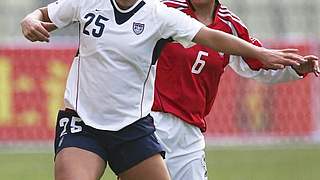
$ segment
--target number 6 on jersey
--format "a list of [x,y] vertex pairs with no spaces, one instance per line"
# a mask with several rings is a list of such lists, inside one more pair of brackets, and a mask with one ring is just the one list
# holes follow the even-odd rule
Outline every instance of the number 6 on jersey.
[[200,58],[202,58],[202,56],[208,56],[208,53],[203,51],[199,51],[198,55],[195,62],[194,63],[192,67],[191,72],[195,74],[200,74],[205,65],[206,62]]

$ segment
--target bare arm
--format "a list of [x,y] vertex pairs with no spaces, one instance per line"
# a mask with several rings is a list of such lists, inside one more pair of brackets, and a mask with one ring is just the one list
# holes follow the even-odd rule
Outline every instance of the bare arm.
[[259,47],[253,45],[241,39],[229,34],[225,33],[221,31],[210,29],[204,26],[196,35],[193,40],[196,44],[197,43],[204,45],[213,49],[217,51],[239,56],[251,58],[255,58],[259,60],[263,63],[266,68],[275,69],[282,69],[286,65],[298,65],[306,61],[302,57],[296,54],[297,50],[293,49],[276,50],[272,50]]
[[49,18],[48,13],[48,11],[46,7],[42,7],[44,8],[40,8],[29,14],[20,22],[23,35],[29,40],[33,42],[35,41],[48,42],[49,42],[49,36],[50,38],[49,32],[53,31],[54,30],[58,28],[53,24]]

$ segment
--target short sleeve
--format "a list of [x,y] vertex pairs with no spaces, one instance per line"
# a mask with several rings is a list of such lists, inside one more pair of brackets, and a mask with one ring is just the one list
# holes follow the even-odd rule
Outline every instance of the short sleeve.
[[48,14],[51,21],[59,28],[61,28],[66,26],[78,20],[79,15],[80,5],[81,0],[58,0],[48,5]]
[[176,9],[168,7],[163,4],[159,3],[157,10],[156,18],[158,18],[158,21],[162,22],[162,26],[160,29],[160,35],[165,39],[172,37],[172,39],[178,42],[184,46],[185,47],[189,47],[195,44],[192,41],[195,36],[199,31],[201,28],[205,26],[205,25],[193,18]]

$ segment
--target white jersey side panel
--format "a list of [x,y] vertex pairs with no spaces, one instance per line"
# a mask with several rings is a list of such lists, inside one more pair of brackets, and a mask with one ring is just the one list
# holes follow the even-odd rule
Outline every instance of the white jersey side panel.
[[65,98],[64,104],[66,108],[73,109],[75,110],[77,108],[73,105],[76,105],[77,97],[77,93],[74,93],[74,90],[77,90],[78,83],[77,79],[78,81],[78,68],[79,58],[77,57],[75,57],[70,68],[66,84],[66,87],[64,95],[64,100]]
[[[51,21],[59,27],[63,27],[75,21],[79,21],[81,26],[80,33],[80,39],[79,56],[72,66],[68,78],[67,86],[65,94],[65,102],[66,106],[76,110],[83,121],[88,125],[98,129],[117,131],[150,113],[153,101],[153,96],[155,69],[153,62],[154,58],[153,54],[159,40],[171,37],[187,46],[192,45],[191,41],[195,35],[203,25],[202,24],[178,11],[168,8],[159,2],[153,0],[137,1],[135,5],[127,10],[122,10],[118,8],[113,0],[99,1],[101,0],[61,0],[48,5],[48,10]],[[119,12],[125,14],[138,8],[136,12],[124,21],[116,17],[115,9]],[[145,3],[140,8],[141,3]]]
[[287,67],[281,70],[269,70],[261,69],[258,71],[252,70],[249,66],[242,58],[243,57],[235,56],[231,56],[229,66],[238,74],[243,77],[252,79],[265,83],[277,83],[286,82],[303,78],[302,76],[299,76],[291,66],[287,66]]

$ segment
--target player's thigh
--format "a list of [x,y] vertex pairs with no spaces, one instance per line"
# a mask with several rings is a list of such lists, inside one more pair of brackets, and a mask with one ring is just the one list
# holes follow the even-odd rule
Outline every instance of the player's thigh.
[[124,172],[119,174],[120,179],[123,180],[170,180],[170,177],[165,164],[160,154],[155,154],[157,155],[152,156],[129,169]]
[[55,163],[55,180],[75,180],[73,179],[82,180],[93,180],[100,179],[104,172],[106,165],[105,161],[101,157],[96,154],[89,151],[74,147],[63,148],[56,156]]
[[92,132],[90,127],[86,126],[82,120],[79,117],[75,111],[66,109],[59,111],[57,119],[55,139],[55,180],[71,180],[75,179],[80,180],[95,180],[100,178],[104,171],[106,165],[107,159],[107,152],[100,143],[95,136],[96,132]]

